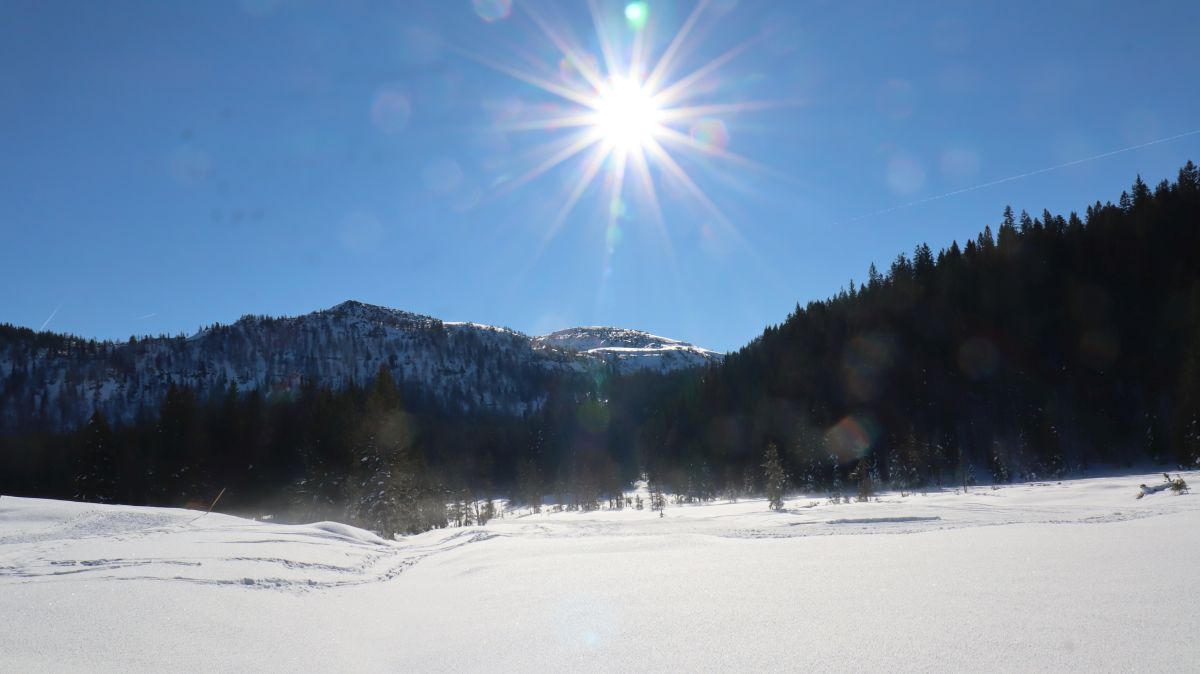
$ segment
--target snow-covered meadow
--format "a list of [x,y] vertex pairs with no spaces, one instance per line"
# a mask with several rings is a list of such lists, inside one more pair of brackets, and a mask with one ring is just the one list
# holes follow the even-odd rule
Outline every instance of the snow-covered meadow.
[[[681,671],[748,670],[1195,671],[1199,670],[1200,498],[1163,491],[1136,500],[1138,484],[1162,482],[1160,473],[909,495],[888,492],[873,502],[832,504],[826,500],[791,498],[782,512],[769,511],[764,500],[668,507],[664,518],[648,510],[524,514],[516,511],[481,527],[443,529],[390,542],[340,524],[287,525],[184,510],[112,506],[0,497],[0,671]],[[1195,486],[1200,473],[1182,474]]]

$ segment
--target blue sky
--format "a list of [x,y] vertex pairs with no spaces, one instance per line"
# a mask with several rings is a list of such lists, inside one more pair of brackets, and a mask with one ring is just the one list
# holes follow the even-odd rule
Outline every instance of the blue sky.
[[[662,215],[628,179],[614,209],[612,154],[552,234],[550,229],[586,170],[586,151],[522,183],[576,129],[517,128],[568,114],[576,104],[513,76],[513,71],[586,92],[586,83],[534,18],[570,47],[605,63],[588,4],[490,0],[213,2],[6,2],[0,10],[0,122],[5,139],[0,161],[0,321],[103,338],[184,332],[249,313],[296,315],[352,298],[451,319],[498,324],[535,334],[575,325],[607,324],[644,329],[721,350],[738,348],[801,303],[825,297],[923,240],[936,249],[997,222],[1005,203],[1032,212],[1081,210],[1096,199],[1113,201],[1139,171],[1151,185],[1200,155],[1200,133],[1136,147],[1200,129],[1200,94],[1192,74],[1200,4],[1067,2],[782,2],[715,0],[702,8],[665,81],[681,78],[737,46],[741,51],[686,87],[687,106],[709,106],[670,127],[694,142],[664,148],[703,196],[699,197],[650,154],[646,165]],[[642,36],[652,65],[697,5],[651,0]],[[597,1],[597,16],[618,61],[625,62],[640,29],[624,18],[626,3]],[[1135,149],[909,206],[922,200],[1127,148]]]

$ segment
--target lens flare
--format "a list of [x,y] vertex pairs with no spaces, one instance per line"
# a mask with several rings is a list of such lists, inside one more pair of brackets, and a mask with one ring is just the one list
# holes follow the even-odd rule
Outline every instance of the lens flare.
[[872,447],[876,439],[877,434],[877,426],[873,418],[864,414],[846,416],[826,431],[826,445],[841,465],[857,459],[864,457]]
[[632,2],[625,6],[624,13],[628,24],[635,30],[640,30],[645,27],[648,17],[649,11],[646,2]]
[[691,140],[700,147],[712,150],[725,150],[729,142],[729,136],[726,126],[721,120],[707,118],[698,121],[691,126],[690,133]]
[[399,133],[407,126],[412,114],[412,107],[411,100],[406,93],[398,88],[389,86],[379,89],[375,94],[370,107],[370,118],[374,126],[384,133],[391,135]]
[[512,8],[512,0],[473,0],[472,2],[475,12],[484,22],[491,23],[505,19],[510,15]]

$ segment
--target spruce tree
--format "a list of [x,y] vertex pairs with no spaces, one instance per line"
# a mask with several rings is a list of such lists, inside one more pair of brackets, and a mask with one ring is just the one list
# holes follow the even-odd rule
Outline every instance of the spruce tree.
[[652,511],[658,511],[661,518],[662,517],[667,503],[667,498],[661,486],[657,480],[651,480],[648,484],[650,505]]
[[786,481],[786,477],[777,447],[774,442],[770,442],[767,446],[762,466],[764,474],[764,479],[769,506],[772,510],[780,510],[784,507],[783,497]]
[[1139,174],[1138,174],[1132,187],[1131,199],[1133,207],[1139,207],[1143,206],[1150,200],[1151,194],[1150,190]]
[[97,409],[90,418],[85,431],[85,445],[76,470],[76,498],[83,501],[109,503],[115,501],[117,481],[114,443],[112,431],[102,413]]
[[855,468],[851,473],[849,477],[858,481],[857,492],[857,500],[861,502],[867,502],[875,493],[878,477],[873,458],[862,458],[858,462]]

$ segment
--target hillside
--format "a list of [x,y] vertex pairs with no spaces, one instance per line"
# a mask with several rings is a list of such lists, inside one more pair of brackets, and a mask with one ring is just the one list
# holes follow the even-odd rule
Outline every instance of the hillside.
[[664,474],[706,463],[715,474],[737,476],[761,463],[762,448],[775,442],[791,480],[803,487],[837,490],[849,482],[903,486],[1042,478],[1084,473],[1094,465],[1128,465],[1148,459],[1167,465],[1195,465],[1200,459],[1200,268],[1193,255],[1200,247],[1200,171],[1189,161],[1173,183],[1165,180],[1152,188],[1139,178],[1116,202],[1093,203],[1083,213],[1031,215],[1005,208],[996,229],[986,225],[977,237],[936,250],[922,243],[881,270],[872,265],[862,283],[852,282],[835,297],[805,304],[725,361],[723,366],[664,407],[648,432],[662,447],[658,460]]
[[337,390],[370,381],[382,367],[387,368],[411,401],[459,414],[495,412],[521,417],[542,407],[548,389],[584,373],[653,370],[663,372],[702,366],[719,361],[719,354],[680,342],[630,330],[595,328],[610,334],[645,336],[638,346],[626,340],[620,349],[583,349],[555,334],[535,339],[513,330],[474,323],[446,322],[427,316],[349,300],[326,310],[295,317],[246,316],[231,325],[211,325],[191,337],[130,339],[128,343],[100,342],[0,325],[0,431],[67,430],[80,426],[98,409],[113,423],[130,424],[158,409],[172,385],[194,389],[202,398],[234,388],[243,393],[257,391],[265,396],[294,394],[306,379]]

